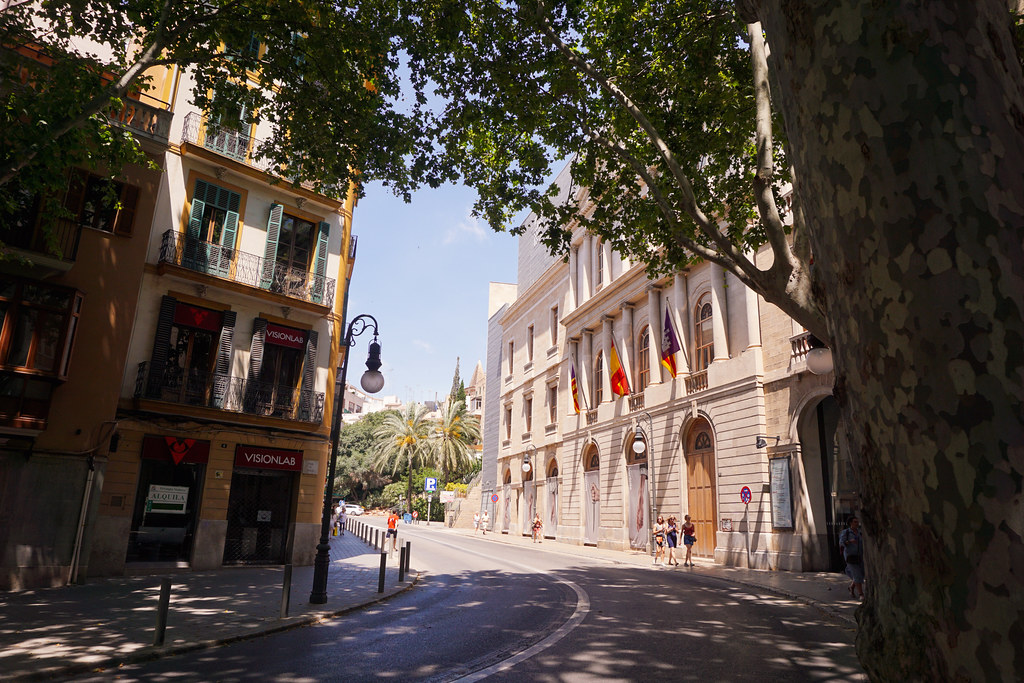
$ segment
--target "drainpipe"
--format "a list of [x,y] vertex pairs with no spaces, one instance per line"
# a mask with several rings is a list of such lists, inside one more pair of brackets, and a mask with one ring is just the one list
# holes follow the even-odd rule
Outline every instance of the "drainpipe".
[[95,473],[95,457],[91,452],[88,456],[88,472],[81,507],[78,526],[75,539],[71,561],[71,571],[69,583],[73,584],[77,582],[78,572],[80,561],[82,544],[89,506]]

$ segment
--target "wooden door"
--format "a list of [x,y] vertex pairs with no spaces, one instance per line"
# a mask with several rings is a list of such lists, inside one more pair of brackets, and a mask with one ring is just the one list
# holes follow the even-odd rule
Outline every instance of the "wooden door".
[[694,554],[701,557],[713,558],[717,528],[714,453],[710,428],[702,428],[691,434],[687,456],[687,468],[688,512],[694,525],[697,541],[693,550]]

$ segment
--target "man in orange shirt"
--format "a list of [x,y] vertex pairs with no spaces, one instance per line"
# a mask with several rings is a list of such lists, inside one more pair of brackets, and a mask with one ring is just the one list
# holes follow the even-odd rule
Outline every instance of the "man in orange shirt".
[[389,538],[392,540],[392,549],[393,551],[397,549],[397,524],[399,517],[396,510],[393,510],[387,520],[387,526],[386,539]]

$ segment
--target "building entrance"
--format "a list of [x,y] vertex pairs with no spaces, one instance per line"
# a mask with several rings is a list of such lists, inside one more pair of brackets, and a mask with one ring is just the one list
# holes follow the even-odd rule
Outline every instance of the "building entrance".
[[224,554],[224,564],[283,564],[285,560],[286,546],[291,509],[294,474],[290,472],[270,470],[237,470],[233,472],[228,510],[228,523]]
[[688,512],[695,527],[696,541],[692,551],[694,555],[707,558],[713,558],[716,539],[717,526],[714,454],[714,444],[710,426],[705,421],[691,429],[688,437],[686,455],[687,475]]

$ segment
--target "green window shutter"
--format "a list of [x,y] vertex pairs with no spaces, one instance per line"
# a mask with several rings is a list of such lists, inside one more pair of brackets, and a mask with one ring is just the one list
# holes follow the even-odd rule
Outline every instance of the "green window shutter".
[[283,218],[283,204],[271,204],[271,209],[268,222],[266,246],[260,286],[265,289],[271,288],[276,261],[276,257],[280,235],[281,225]]
[[307,332],[306,356],[304,365],[300,396],[300,420],[311,421],[313,405],[313,393],[315,378],[317,352],[318,334],[314,329]]
[[312,286],[312,301],[315,303],[322,303],[325,287],[325,281],[330,227],[329,223],[323,221],[319,223],[319,233],[315,259],[314,262],[314,276]]
[[193,194],[190,218],[188,226],[187,237],[198,240],[200,237],[202,226],[201,224],[207,198],[209,184],[201,180],[197,180]]

